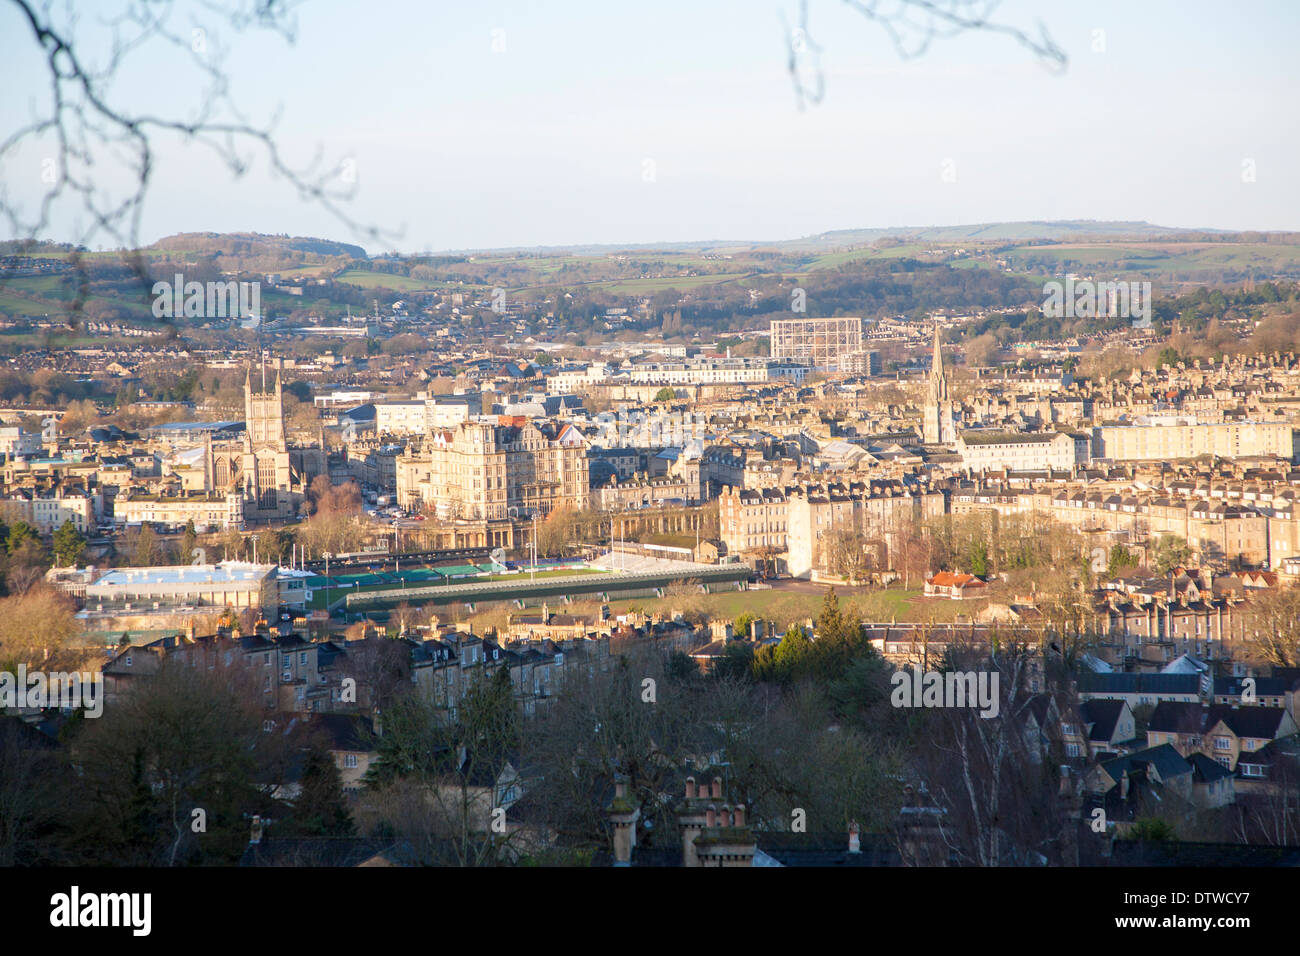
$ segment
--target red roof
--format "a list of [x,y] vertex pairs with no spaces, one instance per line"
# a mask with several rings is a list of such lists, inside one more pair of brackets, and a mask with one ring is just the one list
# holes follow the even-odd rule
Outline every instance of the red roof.
[[985,582],[972,574],[941,571],[936,574],[926,582],[936,587],[959,588],[985,586]]

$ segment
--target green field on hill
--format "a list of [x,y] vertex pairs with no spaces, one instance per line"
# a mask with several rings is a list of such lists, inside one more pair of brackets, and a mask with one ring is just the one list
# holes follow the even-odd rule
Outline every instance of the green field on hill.
[[1237,243],[1165,242],[1155,241],[1148,243],[1078,243],[1055,245],[1019,245],[1004,254],[1013,261],[1026,259],[1049,260],[1062,269],[1082,269],[1142,275],[1153,278],[1191,275],[1205,271],[1219,272],[1224,270],[1261,271],[1267,274],[1300,275],[1300,245],[1279,243]]
[[337,277],[336,281],[367,289],[385,288],[402,292],[408,292],[426,290],[442,285],[442,281],[430,282],[413,279],[406,276],[352,269],[343,272]]

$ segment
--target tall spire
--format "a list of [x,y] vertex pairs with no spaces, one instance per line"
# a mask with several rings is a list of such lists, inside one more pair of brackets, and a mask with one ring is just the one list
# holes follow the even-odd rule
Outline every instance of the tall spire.
[[936,403],[949,400],[946,377],[944,373],[939,327],[936,322],[934,329],[934,337],[932,366],[930,374],[929,391],[931,403]]

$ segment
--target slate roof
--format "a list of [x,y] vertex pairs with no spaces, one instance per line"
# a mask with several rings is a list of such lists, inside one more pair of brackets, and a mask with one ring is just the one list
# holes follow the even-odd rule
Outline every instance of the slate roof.
[[1116,731],[1116,727],[1126,705],[1126,701],[1115,699],[1097,699],[1083,702],[1080,706],[1080,712],[1085,724],[1091,724],[1088,735],[1089,740],[1102,743],[1113,741]]
[[1193,779],[1196,784],[1210,784],[1227,777],[1233,777],[1234,773],[1215,760],[1201,753],[1192,753],[1186,759],[1193,769]]
[[1167,701],[1160,701],[1152,713],[1148,723],[1148,732],[1188,734],[1202,734],[1206,728],[1205,720],[1209,709],[1201,704]]
[[1130,774],[1145,772],[1148,767],[1154,767],[1162,780],[1166,780],[1193,772],[1192,766],[1177,751],[1172,745],[1164,744],[1101,762],[1099,766],[1114,780],[1118,781],[1125,771]]
[[1155,696],[1199,694],[1201,683],[1201,677],[1195,674],[1099,673],[1080,674],[1078,689],[1080,693],[1110,694],[1132,694],[1143,693]]
[[313,716],[312,727],[324,735],[328,749],[342,751],[373,752],[375,747],[372,721],[368,717],[345,714],[318,714]]
[[1161,701],[1154,710],[1148,723],[1148,730],[1155,732],[1187,734],[1206,734],[1221,722],[1238,737],[1272,739],[1277,736],[1287,713],[1284,709],[1279,707],[1245,706],[1222,704],[1207,707],[1201,704]]
[[1159,841],[1115,840],[1109,858],[1081,860],[1086,865],[1104,865],[1130,867],[1300,867],[1300,846],[1274,847],[1219,843],[1200,843]]

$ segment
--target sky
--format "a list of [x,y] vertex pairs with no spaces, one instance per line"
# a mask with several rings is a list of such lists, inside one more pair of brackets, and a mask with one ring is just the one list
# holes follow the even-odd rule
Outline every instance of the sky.
[[[787,67],[786,35],[800,21],[798,0],[661,0],[653,4],[569,0],[430,2],[307,0],[296,8],[297,37],[211,29],[209,37],[238,106],[256,125],[275,119],[275,137],[291,166],[321,161],[356,180],[346,216],[384,231],[381,241],[365,239],[271,173],[254,143],[241,148],[251,167],[238,178],[205,149],[161,134],[140,233],[143,243],[180,231],[249,231],[317,236],[359,243],[376,252],[718,240],[773,241],[839,229],[1053,219],[1141,220],[1181,228],[1300,230],[1300,123],[1296,123],[1300,5],[1288,0],[1003,1],[991,19],[1037,34],[1040,22],[1069,60],[1058,73],[1010,37],[983,30],[936,38],[921,56],[901,56],[883,28],[837,0],[808,0],[809,35],[821,49],[825,98],[801,109]],[[128,61],[111,88],[111,101],[125,109],[183,116],[196,108],[198,77],[172,50],[144,46]],[[7,135],[44,102],[49,85],[33,43],[13,7],[0,6],[0,135]],[[31,142],[0,160],[3,195],[30,208],[42,196],[41,163],[49,143]],[[103,17],[125,1],[71,2],[83,13],[76,32],[90,58],[108,49]],[[60,206],[44,238],[71,240],[85,224],[72,206]],[[112,195],[129,182],[107,150],[95,165],[97,180]],[[182,32],[211,19],[197,4],[178,3],[173,26]]]

